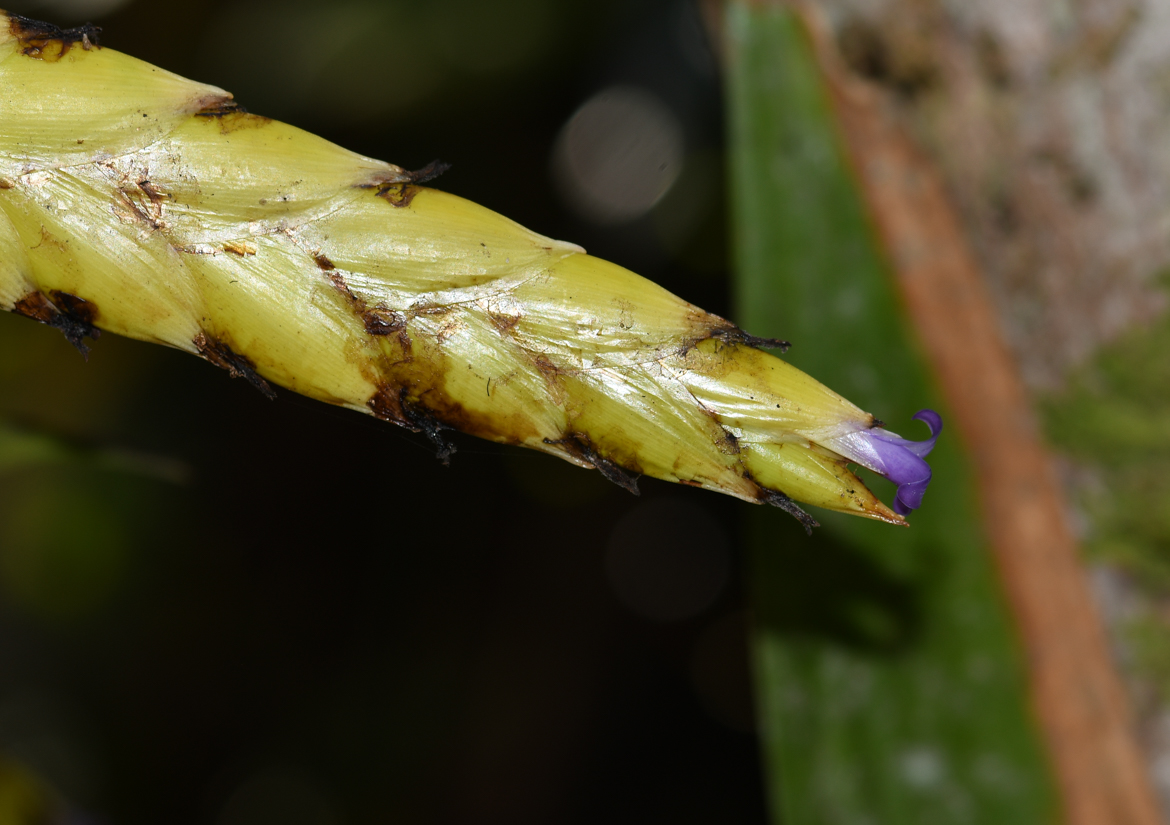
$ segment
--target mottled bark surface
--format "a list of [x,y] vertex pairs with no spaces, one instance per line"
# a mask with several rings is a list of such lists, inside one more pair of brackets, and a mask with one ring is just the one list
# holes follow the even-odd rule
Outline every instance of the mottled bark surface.
[[[968,3],[916,0],[829,0],[819,4],[847,76],[866,81],[902,130],[912,136],[942,184],[996,308],[997,319],[1027,385],[1036,395],[1062,390],[1073,373],[1127,331],[1162,317],[1167,303],[1160,281],[1170,253],[1166,230],[1170,214],[1170,154],[1165,149],[1170,128],[1170,5],[1132,0],[1065,3],[1013,0]],[[1121,661],[1136,709],[1138,733],[1165,809],[1170,803],[1165,697],[1135,652],[1129,628],[1134,612],[1147,613],[1151,596],[1140,587],[1096,587],[1113,634],[1114,655]],[[1099,544],[1112,527],[1089,515],[1076,527]],[[1066,481],[1099,476],[1090,466],[1064,465]],[[1007,570],[1008,591],[1025,584]],[[1107,412],[1100,404],[1090,412],[1095,420]]]
[[1170,215],[1170,156],[1165,149],[1170,115],[1170,6],[1148,0],[1092,0],[1052,3],[1035,0],[989,0],[980,4],[934,0],[829,0],[823,4],[846,62],[854,72],[886,88],[904,121],[939,166],[993,294],[1004,329],[1030,386],[1057,387],[1067,371],[1134,323],[1151,320],[1165,309],[1165,297],[1153,281],[1170,257],[1166,228]]

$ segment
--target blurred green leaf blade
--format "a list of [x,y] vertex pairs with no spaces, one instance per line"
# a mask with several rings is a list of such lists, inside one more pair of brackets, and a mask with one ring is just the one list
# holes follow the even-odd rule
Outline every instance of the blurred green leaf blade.
[[126,473],[177,484],[186,483],[191,472],[185,463],[170,458],[117,448],[80,444],[60,436],[11,424],[0,420],[0,476],[36,467],[71,465]]
[[[753,513],[749,529],[753,558],[756,679],[767,771],[776,821],[794,825],[821,823],[1037,823],[1054,819],[1054,795],[1030,712],[1021,654],[978,521],[971,465],[948,432],[930,458],[936,478],[908,531],[817,512],[824,526],[809,543],[773,512]],[[909,437],[926,436],[909,417],[924,406],[945,411],[907,324],[838,137],[828,97],[804,26],[789,7],[732,2],[727,7],[732,199],[739,321],[755,334],[782,336],[794,342],[790,360]]]

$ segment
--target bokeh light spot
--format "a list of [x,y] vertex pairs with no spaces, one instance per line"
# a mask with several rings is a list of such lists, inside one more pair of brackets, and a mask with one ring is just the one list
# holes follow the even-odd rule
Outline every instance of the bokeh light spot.
[[681,170],[684,153],[683,129],[678,119],[665,104],[649,92],[630,86],[614,86],[601,91],[580,107],[564,125],[553,150],[554,173],[566,202],[584,218],[600,224],[626,223],[643,216],[671,189]]

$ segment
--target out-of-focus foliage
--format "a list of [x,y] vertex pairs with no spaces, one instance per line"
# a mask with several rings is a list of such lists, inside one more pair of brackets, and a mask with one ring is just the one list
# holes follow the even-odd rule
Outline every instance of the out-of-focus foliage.
[[1170,379],[1170,324],[1164,321],[1131,331],[1075,373],[1065,390],[1048,396],[1043,407],[1049,435],[1066,460],[1061,465],[1072,494],[1088,560],[1101,565],[1108,582],[1125,590],[1118,599],[1107,599],[1105,605],[1129,670],[1139,714],[1156,727],[1159,708],[1170,702],[1170,652],[1165,605],[1170,598],[1170,475]]
[[79,473],[97,469],[127,472],[179,483],[187,480],[187,469],[182,463],[155,456],[139,454],[115,448],[78,444],[61,437],[20,427],[0,420],[0,474],[20,472],[31,468],[55,465],[73,465]]
[[[768,514],[751,513],[757,693],[775,821],[793,825],[860,823],[1033,823],[1050,821],[1055,802],[1028,705],[1023,663],[981,531],[970,464],[952,430],[931,455],[935,481],[907,531],[872,531],[829,516],[809,544],[793,542]],[[806,33],[789,7],[735,2],[728,4],[731,157],[739,315],[752,328],[792,338],[792,361],[847,386],[895,430],[909,436],[910,414],[937,403],[934,387],[900,306],[847,164]]]
[[62,819],[61,803],[43,781],[18,762],[0,756],[0,825],[58,825]]
[[1170,324],[1163,322],[1131,332],[1075,374],[1066,391],[1050,396],[1045,406],[1049,435],[1062,451],[1076,462],[1071,478],[1083,512],[1088,518],[1085,546],[1091,557],[1121,565],[1159,591],[1170,593],[1170,477],[1165,470],[1170,464],[1170,328]]

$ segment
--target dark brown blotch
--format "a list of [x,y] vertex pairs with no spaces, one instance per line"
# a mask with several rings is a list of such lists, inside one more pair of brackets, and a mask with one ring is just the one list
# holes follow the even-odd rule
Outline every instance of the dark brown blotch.
[[313,257],[319,268],[323,270],[331,284],[342,294],[346,301],[361,320],[365,330],[368,334],[381,337],[397,335],[405,354],[409,355],[412,343],[407,331],[408,319],[403,313],[380,306],[370,308],[365,301],[353,293],[342,275],[334,267],[333,262],[321,253],[316,253]]
[[443,431],[456,431],[502,444],[527,445],[539,440],[540,436],[529,412],[523,408],[507,412],[496,410],[481,411],[470,409],[431,384],[436,374],[434,364],[420,364],[412,360],[404,360],[388,366],[383,378],[378,389],[366,404],[376,417],[418,432],[424,432],[440,449],[440,458],[444,458],[446,443],[439,434]]
[[148,179],[145,179],[137,182],[138,187],[149,199],[152,204],[160,209],[164,201],[171,197],[163,192],[158,186]]
[[519,323],[521,319],[519,315],[503,313],[489,312],[488,317],[494,328],[502,335],[509,335]]
[[87,361],[90,349],[82,340],[88,337],[95,342],[100,336],[100,331],[96,327],[99,314],[95,303],[63,291],[52,290],[50,296],[58,311],[56,318],[48,323],[62,331],[66,338],[83,356]]
[[200,102],[199,107],[194,113],[196,117],[216,120],[219,124],[221,133],[226,134],[244,129],[260,128],[272,123],[271,118],[253,114],[248,111],[229,96],[210,98]]
[[563,370],[553,362],[545,354],[538,354],[532,360],[533,364],[546,380],[550,381],[554,381],[562,374]]
[[436,456],[445,466],[449,466],[451,457],[456,451],[456,446],[442,436],[442,431],[452,429],[431,414],[422,404],[415,404],[404,399],[402,405],[403,411],[413,430],[425,434],[436,448]]
[[59,314],[47,297],[42,292],[32,292],[16,302],[13,308],[14,313],[30,318],[44,324],[52,324],[54,320]]
[[163,227],[163,203],[168,197],[148,180],[144,180],[137,183],[135,189],[125,188],[120,188],[114,193],[120,205],[131,212],[137,220],[156,231]]
[[198,351],[208,362],[228,371],[232,378],[243,378],[266,397],[270,400],[275,400],[277,396],[269,384],[257,373],[254,363],[245,356],[237,353],[226,343],[204,333],[200,333],[192,340]]
[[560,446],[576,458],[588,463],[600,472],[603,477],[635,495],[640,495],[638,480],[641,474],[640,468],[632,470],[601,454],[588,436],[582,433],[569,433],[564,438],[556,440],[544,439],[546,444]]
[[218,95],[203,98],[197,101],[196,106],[195,116],[207,118],[218,118],[230,114],[248,112],[245,108],[233,99],[231,95],[223,96]]
[[[96,310],[92,304],[70,295],[74,300],[74,306],[80,314],[75,316],[59,309],[42,292],[32,292],[16,302],[13,308],[14,312],[60,330],[71,344],[88,360],[89,348],[82,340],[87,337],[94,341],[100,337],[100,332],[92,323],[85,320],[86,317],[96,317]],[[56,296],[65,296],[68,294],[58,292]],[[65,299],[61,299],[62,304],[68,303]],[[87,311],[87,306],[92,312]]]
[[52,24],[10,14],[8,20],[11,34],[17,40],[22,54],[31,58],[52,62],[58,61],[76,44],[80,44],[83,49],[101,48],[97,40],[102,28],[87,23],[79,27],[64,29]]
[[375,417],[410,429],[410,424],[402,408],[402,399],[405,393],[401,387],[381,386],[367,402],[367,406]]
[[376,194],[395,207],[400,208],[408,207],[413,200],[422,189],[417,186],[405,183],[388,184],[379,188]]
[[426,406],[419,402],[411,400],[409,391],[405,388],[385,386],[379,389],[367,404],[373,414],[380,419],[392,422],[412,431],[424,433],[436,448],[436,456],[445,466],[449,466],[451,457],[456,451],[455,446],[442,436],[443,431],[455,428],[438,419]]
[[398,335],[399,339],[405,350],[409,351],[411,343],[407,330],[408,320],[403,313],[395,311],[382,307],[375,307],[371,309],[365,309],[360,313],[366,332],[371,335],[378,336]]

